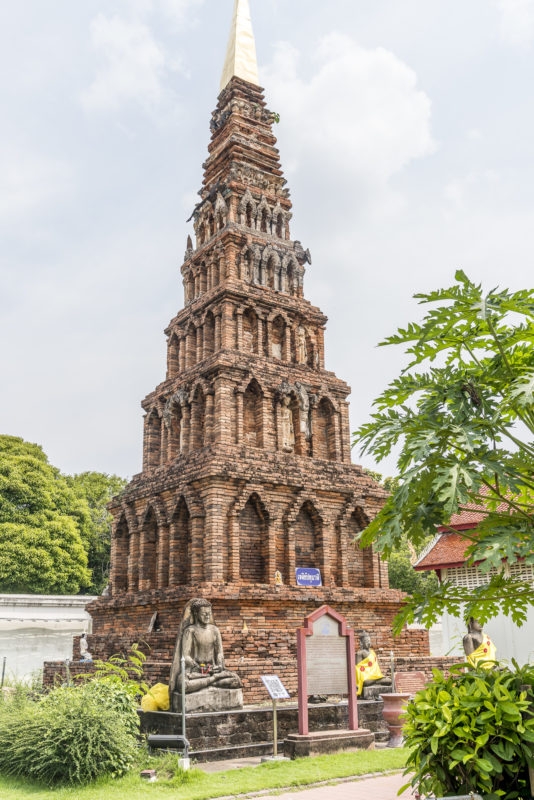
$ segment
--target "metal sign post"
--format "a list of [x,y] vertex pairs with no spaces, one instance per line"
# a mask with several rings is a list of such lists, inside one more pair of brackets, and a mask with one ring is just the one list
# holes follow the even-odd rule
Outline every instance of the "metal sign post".
[[181,663],[181,696],[182,728],[182,736],[186,738],[186,692],[185,687],[186,687],[185,664],[185,658],[182,654]]
[[277,701],[280,699],[291,699],[289,694],[283,685],[279,677],[275,675],[269,676],[262,676],[262,680],[273,702],[273,759],[278,759],[278,733],[277,710]]
[[273,757],[276,759],[278,756],[278,736],[277,713],[277,700],[273,698]]
[[2,672],[0,688],[3,688],[4,684],[5,677],[6,663],[6,658],[5,656],[3,657]]
[[[185,662],[185,658],[182,654],[181,661],[181,701],[182,723],[182,736],[185,742],[187,742],[186,733],[186,685]],[[187,746],[183,756],[179,761],[179,766],[185,771],[190,769],[189,745],[187,743]]]

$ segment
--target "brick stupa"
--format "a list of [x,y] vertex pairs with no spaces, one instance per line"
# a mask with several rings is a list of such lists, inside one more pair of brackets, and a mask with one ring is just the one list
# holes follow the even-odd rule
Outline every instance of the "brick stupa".
[[[136,641],[149,644],[148,679],[167,681],[180,616],[188,600],[198,595],[212,601],[215,621],[221,630],[228,668],[242,675],[246,702],[266,699],[259,675],[278,673],[292,692],[296,691],[296,631],[306,615],[325,603],[345,615],[353,628],[370,630],[377,652],[415,657],[428,656],[427,632],[406,631],[393,643],[391,621],[399,609],[403,594],[389,589],[387,565],[369,548],[362,551],[353,545],[354,538],[379,511],[387,495],[361,468],[352,464],[348,406],[349,386],[325,368],[325,315],[304,298],[304,274],[311,254],[290,237],[291,204],[273,132],[274,115],[268,110],[258,80],[248,2],[237,0],[222,88],[211,122],[211,140],[198,207],[194,213],[195,246],[189,238],[182,269],[185,305],[166,329],[168,358],[167,377],[145,400],[143,470],[111,505],[113,523],[110,593],[89,606],[94,624],[88,647],[96,657],[107,657]],[[296,586],[296,568],[319,568],[323,585],[320,589]],[[148,632],[155,611],[158,615],[155,631]],[[275,573],[280,572],[284,585],[275,585]]]

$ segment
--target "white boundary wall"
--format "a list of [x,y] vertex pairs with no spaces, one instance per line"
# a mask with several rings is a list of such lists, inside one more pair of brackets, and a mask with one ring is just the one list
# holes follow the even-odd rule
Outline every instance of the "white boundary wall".
[[6,657],[6,675],[21,678],[29,678],[32,673],[42,669],[44,661],[72,659],[73,636],[91,632],[91,618],[85,609],[88,603],[97,598],[88,596],[0,595],[0,672],[2,668],[3,657]]
[[[519,664],[534,663],[534,609],[530,608],[526,621],[520,629],[512,622],[511,618],[501,615],[491,620],[484,626],[484,630],[493,641],[497,649],[497,659],[510,661],[513,657]],[[467,631],[462,617],[458,618],[445,613],[442,619],[442,656],[446,655],[464,657],[462,641]],[[463,567],[444,569],[441,574],[444,581],[449,581],[455,585],[473,589],[487,582],[487,574],[481,573],[477,566],[469,567]],[[509,573],[528,582],[534,583],[534,570],[531,565],[515,564]]]

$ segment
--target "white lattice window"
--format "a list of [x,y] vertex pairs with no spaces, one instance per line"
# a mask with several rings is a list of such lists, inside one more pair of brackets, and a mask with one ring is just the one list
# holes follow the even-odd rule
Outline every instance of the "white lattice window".
[[522,581],[534,584],[534,566],[531,564],[526,564],[521,562],[517,562],[509,567],[509,577]]
[[[489,572],[483,573],[478,566],[463,566],[461,567],[448,568],[443,570],[443,580],[451,582],[455,586],[471,589],[487,584],[493,576],[497,574],[496,568],[491,568]],[[516,563],[509,567],[505,566],[504,571],[505,576],[534,584],[534,568],[532,564]]]
[[458,567],[448,568],[442,572],[446,573],[443,577],[445,581],[450,581],[453,585],[464,588],[473,589],[488,583],[497,572],[494,567],[488,572],[482,573],[478,566],[464,566]]

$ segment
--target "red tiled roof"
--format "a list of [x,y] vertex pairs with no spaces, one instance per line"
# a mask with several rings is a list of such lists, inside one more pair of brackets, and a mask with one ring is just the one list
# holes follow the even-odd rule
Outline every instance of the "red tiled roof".
[[[489,511],[485,506],[474,503],[466,503],[464,509],[458,513],[453,515],[448,526],[438,528],[439,536],[424,556],[413,568],[420,571],[463,565],[467,559],[464,554],[470,542],[461,536],[461,531],[475,528]],[[499,513],[509,511],[509,505],[503,501],[496,509]],[[481,487],[480,494],[485,495],[490,492],[486,487]],[[450,531],[450,527],[456,529],[458,533]]]
[[[465,505],[465,510],[453,515],[450,522],[451,527],[474,525],[479,523],[487,513],[487,509],[486,508],[475,503],[469,503]],[[507,511],[510,507],[505,503],[501,503],[496,510],[500,512]],[[444,530],[442,527],[438,530]]]
[[429,570],[447,566],[459,566],[465,563],[466,559],[464,554],[469,542],[458,533],[448,532],[440,535],[431,549],[414,568],[419,571]]

